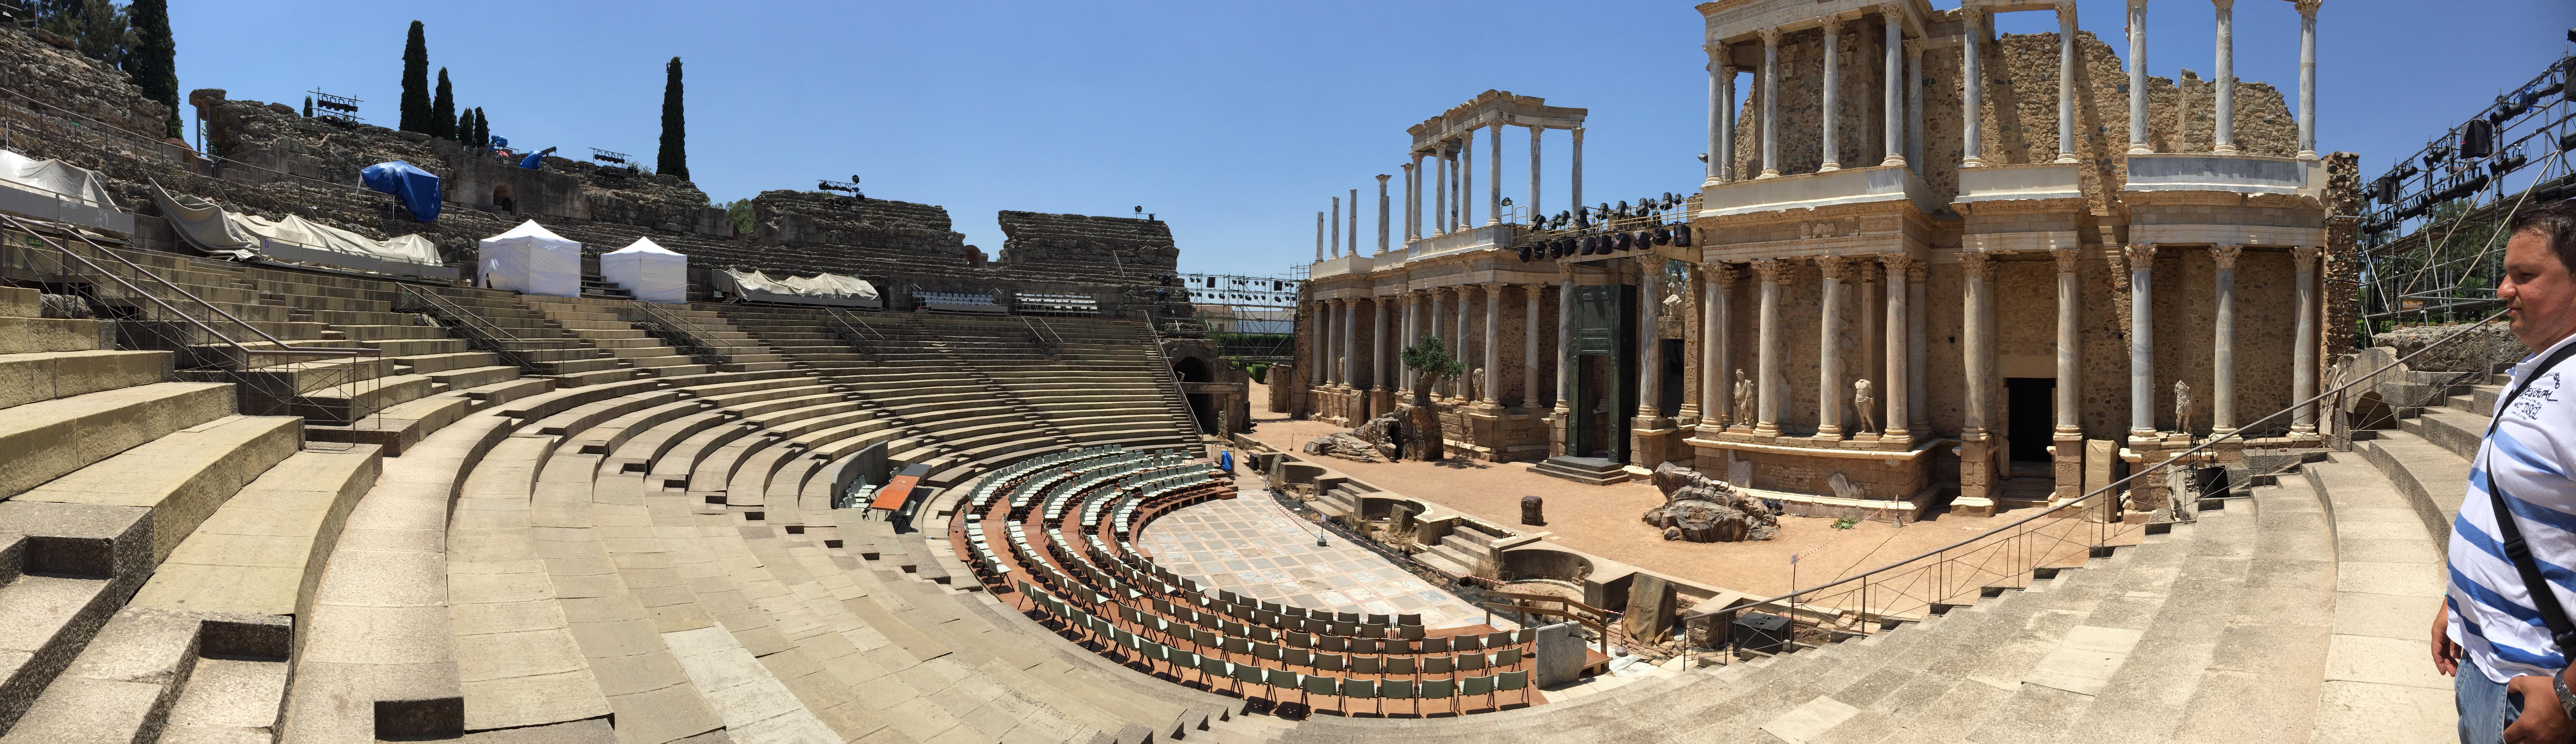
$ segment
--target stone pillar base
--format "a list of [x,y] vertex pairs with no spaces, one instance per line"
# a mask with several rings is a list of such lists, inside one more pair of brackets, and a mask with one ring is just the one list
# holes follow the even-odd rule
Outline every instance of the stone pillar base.
[[[1958,449],[1960,490],[1951,510],[1955,513],[1963,513],[1980,516],[1993,514],[1995,478],[1991,450],[1992,444],[1983,432],[1963,434]],[[1962,506],[1971,507],[1963,512]],[[1982,506],[1983,512],[1974,510]]]
[[2172,473],[2170,466],[2152,473],[2145,472],[2169,458],[2162,448],[2163,440],[2159,438],[2133,438],[2130,442],[2131,472],[2138,475],[2130,480],[2127,509],[2136,512],[2153,512],[2166,507],[2170,500],[2170,480]]
[[1368,409],[1371,413],[1371,418],[1384,415],[1395,410],[1398,398],[1394,391],[1381,389],[1372,391],[1368,395]]
[[2084,487],[2084,460],[2085,448],[2081,433],[2056,432],[2052,436],[2051,452],[2055,482],[2053,497],[2060,500],[2081,497]]
[[[1669,426],[1654,428],[1631,428],[1630,464],[1650,470],[1663,463],[1679,459],[1687,461],[1692,458],[1685,456],[1676,459],[1671,449],[1682,440],[1680,429]],[[1670,420],[1659,420],[1668,424]]]

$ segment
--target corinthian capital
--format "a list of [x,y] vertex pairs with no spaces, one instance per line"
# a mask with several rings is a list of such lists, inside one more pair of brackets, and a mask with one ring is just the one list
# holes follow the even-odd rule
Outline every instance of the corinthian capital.
[[2233,270],[2236,266],[2237,260],[2242,252],[2242,246],[2236,245],[2213,245],[2212,250],[2212,257],[2218,269]]
[[1759,259],[1751,262],[1753,271],[1759,283],[1770,284],[1779,282],[1785,265],[1780,261],[1775,259]]
[[1963,269],[1969,277],[1983,281],[1990,281],[1993,277],[1992,256],[1982,253],[1963,253],[1960,257]]

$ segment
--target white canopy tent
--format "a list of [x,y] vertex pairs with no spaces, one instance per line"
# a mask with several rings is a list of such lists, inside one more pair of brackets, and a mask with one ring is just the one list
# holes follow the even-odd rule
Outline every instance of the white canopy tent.
[[558,236],[530,220],[504,233],[479,241],[482,283],[487,288],[518,291],[535,296],[579,297],[581,244]]
[[600,255],[602,278],[627,291],[640,301],[681,305],[686,302],[686,280],[687,257],[660,247],[647,237],[640,237],[628,247]]

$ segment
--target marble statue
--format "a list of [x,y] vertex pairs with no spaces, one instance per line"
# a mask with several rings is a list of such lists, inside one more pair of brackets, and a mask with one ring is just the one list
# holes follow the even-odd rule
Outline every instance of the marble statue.
[[2187,435],[2192,431],[2189,418],[2192,405],[2191,388],[2185,381],[2177,380],[2174,385],[2174,393],[2177,430]]
[[1733,423],[1749,427],[1755,424],[1754,415],[1757,399],[1757,390],[1755,381],[1740,368],[1735,370],[1736,382],[1732,393],[1735,410]]
[[1471,389],[1467,391],[1465,397],[1471,400],[1478,400],[1487,389],[1486,370],[1480,367],[1474,370],[1471,375]]
[[1867,379],[1855,380],[1852,402],[1853,409],[1860,422],[1859,433],[1868,433],[1877,429],[1871,409],[1875,399],[1871,394],[1872,383]]

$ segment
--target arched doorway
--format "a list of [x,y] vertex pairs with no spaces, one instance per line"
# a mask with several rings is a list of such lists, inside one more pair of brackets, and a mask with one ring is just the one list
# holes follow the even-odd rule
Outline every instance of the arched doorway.
[[[1201,432],[1220,432],[1219,401],[1212,394],[1187,392],[1185,387],[1184,398]],[[1218,381],[1206,360],[1192,356],[1182,356],[1173,361],[1173,371],[1185,385],[1189,383],[1210,383]]]
[[511,184],[503,183],[493,187],[491,202],[499,211],[515,213],[515,204],[514,189]]

